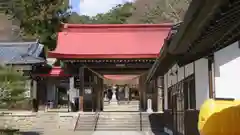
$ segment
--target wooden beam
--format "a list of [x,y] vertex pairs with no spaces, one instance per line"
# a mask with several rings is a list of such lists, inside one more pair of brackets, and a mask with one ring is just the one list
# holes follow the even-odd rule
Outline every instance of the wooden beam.
[[140,74],[148,71],[146,70],[94,70],[97,72],[103,74],[115,74],[113,75],[117,74],[121,75],[122,74]]
[[70,63],[83,63],[87,64],[94,63],[126,63],[124,64],[131,63],[153,63],[155,60],[155,58],[148,59],[144,59],[138,58],[140,59],[62,59],[63,62]]
[[154,64],[150,63],[146,63],[130,64],[106,64],[100,63],[102,64],[97,64],[93,63],[95,64],[88,64],[86,65],[90,68],[94,68],[96,69],[103,68],[107,69],[112,68],[110,69],[114,68],[115,69],[119,68],[123,69],[121,68],[127,68],[125,69],[129,68],[138,69],[136,68],[140,69],[151,68],[151,66]]

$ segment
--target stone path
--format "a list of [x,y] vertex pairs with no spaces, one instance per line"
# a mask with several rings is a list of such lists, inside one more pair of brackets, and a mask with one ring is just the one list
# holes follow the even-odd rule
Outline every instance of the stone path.
[[[165,133],[158,133],[148,132],[132,131],[96,131],[92,132],[88,131],[64,131],[60,130],[58,131],[51,131],[45,132],[41,135],[168,135]],[[30,134],[25,134],[28,135],[32,135]],[[31,134],[34,135],[38,135],[36,134]]]
[[128,103],[127,101],[120,101],[120,104],[114,103],[113,102],[109,104],[108,102],[104,102],[104,111],[139,111],[139,101],[132,101]]
[[[40,112],[36,113],[26,112],[9,112],[7,113],[12,113],[12,115],[5,116],[1,116],[0,119],[0,123],[3,126],[7,123],[11,126],[15,127],[20,129],[20,131],[26,131],[22,134],[25,135],[76,135],[168,135],[165,133],[163,133],[159,131],[154,131],[152,132],[150,127],[150,130],[148,126],[147,126],[144,131],[128,131],[124,130],[120,131],[108,131],[107,129],[103,131],[73,131],[79,113],[51,113]],[[149,121],[143,121],[143,126],[145,122],[147,124],[145,125],[149,125]],[[157,128],[159,128],[159,124],[157,124]],[[146,114],[146,119],[148,116],[148,114]],[[144,116],[143,119],[144,120],[145,115],[141,115]],[[110,112],[105,112],[108,113],[112,113]],[[120,112],[118,113],[122,113],[124,112]]]

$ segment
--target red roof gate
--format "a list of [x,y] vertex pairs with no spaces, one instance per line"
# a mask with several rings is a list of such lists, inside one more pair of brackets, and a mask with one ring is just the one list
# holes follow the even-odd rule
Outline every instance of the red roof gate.
[[[55,50],[50,52],[48,56],[51,57],[63,60],[66,64],[67,69],[69,73],[76,72],[78,81],[76,86],[79,90],[80,106],[81,110],[87,109],[87,107],[83,105],[92,104],[96,104],[95,108],[102,108],[100,104],[102,99],[101,97],[92,98],[90,94],[84,93],[86,88],[91,88],[95,90],[95,94],[98,95],[103,89],[103,78],[113,79],[113,74],[120,72],[127,75],[128,71],[138,74],[147,71],[152,65],[152,64],[157,57],[166,37],[167,37],[172,25],[168,24],[98,24],[93,24],[89,25],[83,24],[64,24],[62,31],[58,33],[57,46]],[[123,77],[114,76],[116,81]],[[125,80],[133,80],[128,78],[122,78]],[[111,76],[105,76],[108,72]],[[120,67],[116,65],[125,65]],[[71,62],[67,61],[69,60],[74,60]]]

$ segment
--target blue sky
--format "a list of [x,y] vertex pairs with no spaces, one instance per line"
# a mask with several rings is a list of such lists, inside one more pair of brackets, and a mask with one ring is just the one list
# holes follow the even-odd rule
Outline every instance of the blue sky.
[[119,4],[122,4],[126,2],[132,2],[135,0],[70,0],[70,6],[72,7],[72,11],[77,12],[79,14],[84,15],[93,16],[99,13],[104,13],[108,11],[113,7]]

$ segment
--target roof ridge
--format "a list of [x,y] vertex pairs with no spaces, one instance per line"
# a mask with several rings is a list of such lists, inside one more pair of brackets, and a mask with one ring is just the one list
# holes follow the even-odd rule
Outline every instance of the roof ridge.
[[6,47],[4,46],[8,47],[10,46],[14,46],[19,45],[17,46],[21,47],[33,44],[37,44],[37,42],[0,42],[0,46],[2,47]]
[[163,23],[161,24],[63,24],[63,29],[78,28],[154,28],[158,27],[165,28],[170,28],[174,25],[170,23]]

